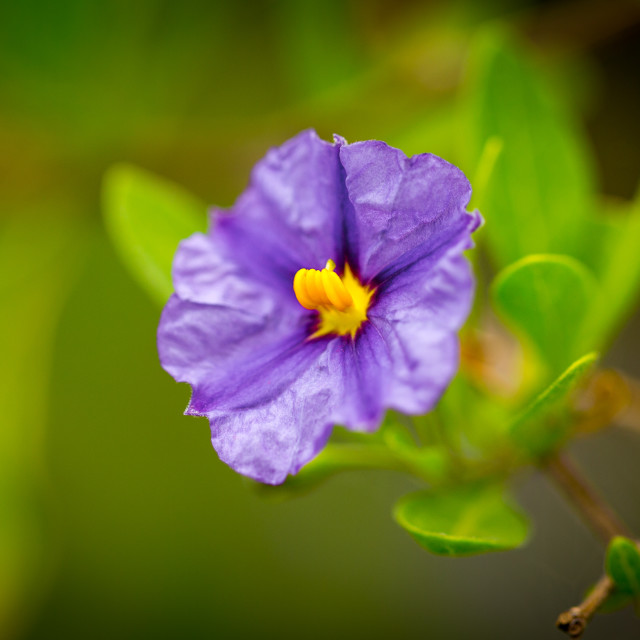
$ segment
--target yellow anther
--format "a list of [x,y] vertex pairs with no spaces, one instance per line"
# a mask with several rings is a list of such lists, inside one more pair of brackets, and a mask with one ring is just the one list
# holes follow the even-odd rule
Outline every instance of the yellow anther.
[[316,290],[319,294],[319,299],[323,305],[327,306],[331,305],[331,301],[327,293],[325,288],[321,271],[316,270],[312,270]]
[[312,269],[307,270],[306,284],[307,290],[309,297],[317,307],[323,304],[322,290],[321,283],[319,283],[316,277],[316,270]]
[[332,260],[328,260],[325,268],[320,271],[315,269],[300,269],[295,275],[293,283],[294,292],[298,301],[305,309],[319,311],[320,321],[314,337],[335,333],[339,335],[350,334],[353,338],[367,317],[367,313],[373,290],[361,284],[346,264],[344,275],[340,277],[334,270],[336,265]]
[[343,282],[335,272],[324,269],[322,272],[322,280],[324,287],[324,289],[332,305],[340,311],[343,311],[352,304],[352,297],[346,289]]
[[295,274],[293,288],[298,302],[305,308],[311,310],[317,308],[312,299],[308,295],[306,286],[307,270],[305,269],[301,269]]
[[343,311],[352,304],[352,298],[341,279],[336,273],[325,268],[321,271],[313,269],[299,269],[294,278],[294,291],[298,300],[302,306],[308,309],[317,309],[321,307],[334,308]]

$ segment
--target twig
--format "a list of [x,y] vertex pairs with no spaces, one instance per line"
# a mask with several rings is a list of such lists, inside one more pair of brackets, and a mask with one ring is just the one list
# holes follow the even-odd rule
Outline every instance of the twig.
[[631,537],[626,527],[612,510],[587,483],[575,466],[566,455],[558,454],[546,460],[545,469],[550,476],[563,491],[571,503],[578,509],[585,520],[604,542],[608,543],[613,537],[619,535]]
[[611,593],[614,587],[612,580],[608,576],[604,575],[598,582],[582,603],[560,614],[556,622],[556,626],[572,638],[580,638],[584,632],[588,622],[599,608],[603,605]]
[[[618,535],[630,537],[626,527],[612,510],[587,483],[567,456],[558,454],[546,460],[545,469],[596,533],[607,543],[614,537]],[[603,575],[593,589],[581,604],[561,613],[556,622],[556,626],[573,638],[580,638],[584,632],[588,622],[609,597],[614,587],[614,583],[607,575]]]

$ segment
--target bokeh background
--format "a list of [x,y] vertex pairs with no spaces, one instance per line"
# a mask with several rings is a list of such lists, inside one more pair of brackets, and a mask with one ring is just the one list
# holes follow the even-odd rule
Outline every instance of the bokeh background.
[[[207,202],[228,206],[243,189],[251,167],[266,149],[311,126],[326,138],[336,131],[351,141],[378,137],[411,153],[434,151],[472,173],[465,162],[463,129],[458,124],[470,44],[477,33],[498,20],[515,30],[545,73],[591,146],[602,195],[630,200],[640,177],[640,3],[629,0],[567,2],[370,0],[274,1],[57,0],[0,1],[0,523],[0,637],[26,640],[224,638],[556,638],[553,622],[601,574],[602,548],[545,480],[533,472],[520,477],[517,494],[536,522],[530,545],[513,553],[450,560],[425,554],[389,517],[392,502],[413,486],[411,480],[384,472],[351,473],[334,478],[308,496],[286,502],[271,502],[219,462],[210,445],[207,421],[181,416],[190,392],[161,371],[154,347],[159,311],[121,265],[103,227],[100,208],[101,179],[112,162],[130,161],[184,185]],[[617,427],[573,445],[573,454],[634,530],[640,533],[640,432]],[[617,340],[605,362],[640,376],[637,317]],[[587,637],[611,639],[639,637],[640,623],[628,612],[596,618]]]

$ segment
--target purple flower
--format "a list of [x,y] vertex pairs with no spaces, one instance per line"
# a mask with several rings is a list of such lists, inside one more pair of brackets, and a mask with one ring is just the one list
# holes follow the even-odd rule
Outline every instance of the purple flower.
[[431,153],[410,157],[378,140],[350,144],[336,135],[334,144],[320,140],[314,131],[304,131],[280,147],[272,149],[254,168],[249,186],[229,211],[213,211],[210,232],[191,236],[180,244],[172,266],[175,292],[164,309],[157,336],[161,364],[177,381],[191,384],[193,394],[185,414],[209,417],[213,444],[221,459],[237,471],[265,483],[278,484],[297,471],[323,448],[335,423],[352,430],[374,431],[389,407],[408,414],[423,414],[432,408],[456,372],[458,361],[457,332],[468,315],[473,295],[474,281],[463,251],[471,246],[470,234],[480,223],[480,215],[464,211],[472,190],[462,171]]

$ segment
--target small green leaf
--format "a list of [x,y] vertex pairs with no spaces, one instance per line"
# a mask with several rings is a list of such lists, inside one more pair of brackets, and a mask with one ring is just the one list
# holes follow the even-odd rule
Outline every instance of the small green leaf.
[[533,255],[522,259],[503,270],[496,278],[492,287],[493,302],[498,312],[513,330],[533,344],[553,375],[562,371],[585,350],[585,342],[580,330],[586,314],[597,291],[595,280],[583,264],[571,257],[562,255]]
[[608,547],[605,562],[606,571],[609,576],[614,582],[617,589],[621,592],[633,595],[635,597],[640,597],[640,549],[636,543],[622,536],[618,536],[611,541]]
[[535,455],[541,455],[551,449],[566,435],[567,425],[558,413],[562,411],[562,402],[584,375],[598,359],[598,354],[592,353],[584,356],[575,362],[530,403],[516,418],[510,426],[509,430],[512,437],[519,445]]
[[494,551],[510,550],[526,542],[529,527],[525,516],[505,501],[503,487],[492,485],[469,485],[441,491],[423,491],[407,495],[398,502],[394,510],[394,519],[415,538],[419,544],[432,553],[449,556],[464,556]]
[[581,222],[588,213],[592,197],[592,168],[584,141],[575,129],[571,115],[548,84],[545,75],[526,48],[504,29],[492,25],[482,31],[471,47],[466,96],[471,130],[468,143],[473,155],[468,165],[476,167],[486,142],[495,136],[503,142],[503,148],[479,204],[487,222],[484,232],[488,238],[492,254],[498,265],[505,265],[532,253],[573,253]]
[[205,229],[206,205],[178,186],[143,170],[129,165],[116,165],[107,172],[103,186],[103,210],[106,227],[121,258],[139,284],[159,303],[164,304],[172,292],[171,270],[172,260],[179,242],[193,233]]

